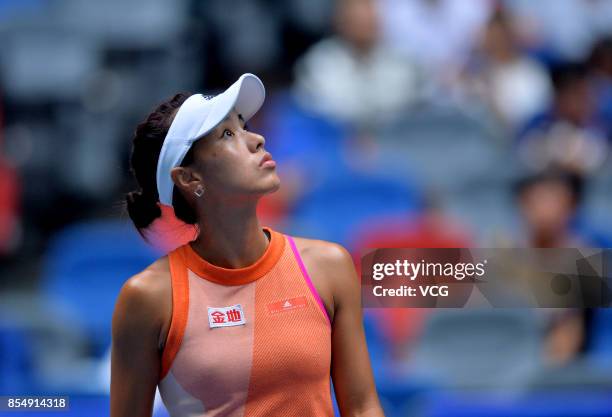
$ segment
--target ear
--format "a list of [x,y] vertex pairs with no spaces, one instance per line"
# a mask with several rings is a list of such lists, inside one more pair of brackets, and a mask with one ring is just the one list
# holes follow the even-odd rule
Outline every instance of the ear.
[[188,194],[192,194],[197,188],[199,184],[203,185],[202,177],[200,173],[193,169],[188,167],[176,167],[171,170],[170,174],[175,186]]

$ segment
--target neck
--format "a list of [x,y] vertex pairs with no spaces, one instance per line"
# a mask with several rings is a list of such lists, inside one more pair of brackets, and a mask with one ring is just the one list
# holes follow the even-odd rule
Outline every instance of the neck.
[[564,234],[534,234],[531,238],[531,246],[535,248],[548,248],[563,247],[568,241],[568,237]]
[[263,232],[256,214],[256,201],[248,204],[239,206],[217,205],[213,207],[205,207],[200,214],[198,223],[200,231],[198,238],[190,244],[195,252],[211,264],[226,268],[243,268],[256,262],[265,252],[269,243],[267,235]]

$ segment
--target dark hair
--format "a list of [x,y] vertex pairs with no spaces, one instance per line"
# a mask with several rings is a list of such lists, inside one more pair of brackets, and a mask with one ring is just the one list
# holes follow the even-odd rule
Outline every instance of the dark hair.
[[552,167],[535,173],[531,173],[520,178],[514,185],[514,193],[516,197],[520,198],[528,189],[537,184],[554,182],[565,185],[572,195],[574,204],[576,207],[580,204],[583,198],[584,190],[584,178],[580,175],[564,169],[556,167]]
[[551,67],[550,72],[552,83],[555,91],[558,92],[588,79],[588,75],[587,66],[581,62],[564,62],[555,64]]
[[[175,115],[181,105],[192,94],[188,93],[179,93],[170,99],[163,102],[138,125],[133,136],[132,149],[130,159],[130,170],[136,181],[139,189],[126,194],[127,211],[135,226],[142,235],[142,229],[147,228],[155,219],[161,216],[161,211],[158,205],[159,197],[157,189],[156,174],[158,160],[162,145]],[[175,186],[173,192],[173,205],[176,217],[188,224],[195,224],[197,220],[196,214]],[[182,160],[181,166],[187,166],[193,162],[193,146]]]
[[589,55],[588,62],[590,68],[598,69],[604,71],[608,73],[612,70],[612,36],[608,36],[599,39],[593,46]]

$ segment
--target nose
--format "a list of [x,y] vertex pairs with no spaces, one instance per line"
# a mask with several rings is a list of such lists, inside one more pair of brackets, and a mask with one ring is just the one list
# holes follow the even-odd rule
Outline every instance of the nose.
[[264,147],[265,143],[265,139],[262,135],[252,132],[247,132],[248,140],[248,144],[250,151],[255,153],[255,152],[259,151],[259,149]]

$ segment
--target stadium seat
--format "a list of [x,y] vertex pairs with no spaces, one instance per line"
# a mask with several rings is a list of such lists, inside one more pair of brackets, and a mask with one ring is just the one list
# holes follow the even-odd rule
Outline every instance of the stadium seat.
[[432,313],[425,324],[422,336],[416,348],[412,361],[412,371],[415,375],[434,379],[444,386],[451,387],[513,387],[522,385],[541,369],[541,350],[542,324],[533,312],[515,309],[473,310],[450,309]]
[[470,393],[460,392],[451,393],[445,392],[433,393],[424,399],[419,415],[426,417],[495,417],[499,416],[510,417],[600,417],[609,416],[612,408],[612,398],[607,391],[586,391],[575,390],[567,391],[532,392],[521,395],[511,395],[479,391]]
[[590,357],[596,361],[612,365],[612,310],[609,308],[600,308],[594,310],[592,329],[592,337],[590,347]]
[[367,176],[346,172],[345,176],[341,174],[304,196],[301,201],[296,204],[297,208],[294,214],[294,220],[300,233],[304,233],[321,239],[335,241],[343,244],[347,244],[355,227],[368,221],[382,216],[403,215],[407,217],[420,210],[421,202],[420,194],[416,187],[406,181],[381,177]]
[[0,392],[4,395],[9,394],[19,394],[24,395],[36,388],[35,384],[33,354],[31,347],[31,341],[25,329],[1,322],[0,327]]
[[70,226],[60,232],[50,240],[45,259],[42,283],[42,292],[54,309],[72,320],[77,320],[91,339],[94,356],[100,356],[110,344],[111,319],[116,298],[123,283],[131,276],[140,271],[153,262],[159,256],[141,238],[131,225],[117,221],[93,221]]

